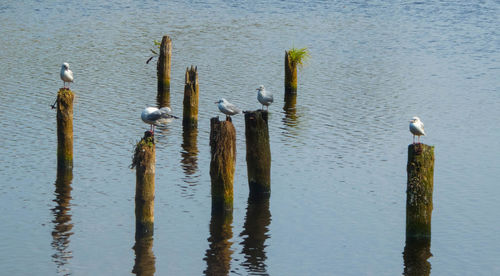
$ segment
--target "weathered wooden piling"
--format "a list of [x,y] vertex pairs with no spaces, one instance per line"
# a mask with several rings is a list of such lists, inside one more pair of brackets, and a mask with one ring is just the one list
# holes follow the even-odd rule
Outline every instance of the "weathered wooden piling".
[[269,197],[271,189],[270,177],[271,163],[271,155],[269,142],[268,121],[268,112],[261,110],[254,111],[245,113],[245,126],[246,148],[246,155],[248,178],[249,188],[251,196],[258,196]]
[[430,251],[431,240],[430,237],[415,238],[411,237],[407,237],[403,254],[404,264],[404,276],[429,276],[431,269],[431,265],[428,260],[432,255]]
[[411,144],[408,148],[407,179],[406,223],[406,237],[431,237],[431,219],[433,207],[433,202],[432,198],[433,192],[434,153],[434,147],[423,144]]
[[136,226],[136,235],[144,236],[147,235],[153,235],[154,225],[154,208],[155,186],[155,149],[154,138],[148,130],[142,139],[137,143],[132,162],[132,168],[136,168],[136,187],[135,204]]
[[212,214],[210,224],[210,236],[208,239],[209,243],[209,247],[204,258],[207,263],[207,267],[203,274],[209,276],[229,275],[230,270],[231,256],[233,252],[231,249],[233,243],[231,240],[233,235],[232,230],[232,225],[233,217],[232,210],[228,210],[212,208]]
[[255,197],[249,196],[248,203],[244,225],[240,237],[244,237],[242,243],[243,248],[242,251],[245,260],[242,265],[246,268],[248,275],[267,275],[266,258],[267,260],[266,251],[266,245],[265,244],[268,237],[269,226],[271,222],[271,215],[269,207],[269,198]]
[[[158,86],[157,100],[162,103],[169,105],[164,105],[166,106],[170,106],[170,80],[171,66],[172,44],[172,39],[168,36],[163,36],[160,46],[160,52],[157,64],[157,78]],[[164,107],[161,103],[160,107]]]
[[183,125],[188,126],[197,127],[198,115],[199,90],[198,80],[197,67],[190,66],[192,67],[186,69],[185,80],[184,94],[183,107]]
[[285,60],[284,64],[285,78],[284,84],[285,88],[285,95],[290,94],[296,94],[297,92],[297,65],[296,63],[292,61],[289,51],[285,51]]
[[210,136],[211,156],[210,170],[211,182],[212,208],[215,209],[232,210],[233,204],[233,185],[236,157],[236,131],[231,121],[219,121],[219,117],[215,117],[210,120],[211,126]]
[[74,93],[70,90],[66,88],[62,88],[58,91],[57,98],[57,136],[58,140],[57,153],[57,165],[58,169],[71,169],[73,166],[73,107]]

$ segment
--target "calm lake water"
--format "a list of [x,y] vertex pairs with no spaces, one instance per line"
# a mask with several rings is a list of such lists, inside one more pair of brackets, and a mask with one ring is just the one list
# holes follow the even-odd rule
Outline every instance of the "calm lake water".
[[[500,275],[499,199],[500,107],[500,1],[307,1],[184,1],[82,1],[78,4],[65,1],[7,1],[0,3],[0,208],[0,270],[2,275],[126,275],[142,269],[145,275],[202,275],[215,268],[229,275],[402,275],[404,268],[407,146],[413,140],[408,130],[408,120],[417,114],[424,122],[428,136],[421,141],[435,146],[434,204],[430,258],[421,260],[419,265],[431,267],[431,275]],[[275,102],[270,108],[269,129],[272,158],[272,195],[268,202],[248,204],[248,194],[243,115],[232,119],[237,131],[237,159],[234,186],[234,217],[223,221],[211,217],[209,119],[220,114],[213,102],[222,96],[246,110],[259,108],[255,90],[261,83],[274,93]],[[129,168],[134,144],[148,128],[139,118],[144,106],[156,104],[156,63],[146,64],[154,40],[166,34],[173,38],[171,101],[174,114],[181,116],[185,67],[198,65],[200,96],[198,133],[184,136],[180,119],[157,131],[155,223],[154,239],[135,246],[135,218],[134,211],[135,171]],[[56,112],[49,107],[62,84],[58,73],[62,62],[69,62],[75,75],[74,136],[74,166],[72,178],[56,178]],[[308,47],[312,57],[300,73],[296,110],[283,112],[283,51],[292,47]]]

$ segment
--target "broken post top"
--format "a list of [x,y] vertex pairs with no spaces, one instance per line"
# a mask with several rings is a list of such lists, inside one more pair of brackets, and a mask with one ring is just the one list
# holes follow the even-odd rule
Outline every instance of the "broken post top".
[[147,172],[154,173],[155,155],[155,150],[154,137],[150,131],[146,131],[143,138],[136,144],[131,166],[132,169],[135,168],[143,170],[147,173]]
[[195,67],[194,68],[192,64],[191,67],[187,67],[185,77],[185,82],[186,84],[193,83],[196,85],[198,82],[197,66]]
[[425,144],[419,143],[415,143],[417,144],[410,144],[408,147],[408,154],[409,156],[425,154],[429,154],[434,155],[434,146],[430,146]]
[[245,111],[245,121],[256,121],[260,119],[263,119],[266,123],[267,125],[268,121],[268,111],[264,110],[256,110],[254,111]]

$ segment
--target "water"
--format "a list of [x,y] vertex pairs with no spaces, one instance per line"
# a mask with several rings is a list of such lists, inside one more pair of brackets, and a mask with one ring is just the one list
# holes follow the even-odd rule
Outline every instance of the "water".
[[[430,265],[430,275],[498,275],[500,253],[498,186],[500,140],[499,23],[499,1],[394,2],[379,1],[343,3],[312,1],[308,3],[255,1],[215,1],[121,2],[82,1],[78,5],[60,1],[29,1],[0,3],[0,128],[0,210],[2,217],[0,270],[7,275],[125,275],[137,270],[136,265],[146,263],[142,268],[157,275],[200,275],[214,268],[235,275],[401,275],[405,268],[405,205],[407,145],[412,141],[407,121],[416,114],[424,121],[428,135],[423,141],[436,147],[431,255],[419,264]],[[234,117],[238,150],[234,188],[234,209],[232,218],[211,217],[208,138],[210,118],[219,114],[213,102],[222,96],[246,110],[259,108],[255,88],[262,84],[276,95],[269,122],[272,163],[272,195],[269,202],[248,203],[243,117]],[[172,83],[171,103],[175,114],[181,115],[185,67],[198,65],[200,88],[199,130],[197,134],[183,136],[180,120],[158,131],[156,174],[155,231],[153,240],[135,241],[134,193],[136,172],[129,169],[134,144],[148,127],[139,120],[144,105],[156,105],[156,65],[146,63],[154,40],[166,34],[173,38]],[[66,60],[75,74],[74,141],[75,162],[72,178],[57,178],[55,112],[49,108],[60,86],[59,67]],[[308,46],[313,57],[299,74],[299,90],[295,112],[283,112],[283,57],[285,49]],[[60,188],[65,183],[71,183],[71,189]]]

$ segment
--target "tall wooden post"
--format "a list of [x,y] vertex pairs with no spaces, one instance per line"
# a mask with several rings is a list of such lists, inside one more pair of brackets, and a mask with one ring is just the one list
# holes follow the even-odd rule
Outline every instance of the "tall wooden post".
[[432,194],[433,196],[434,151],[434,147],[423,144],[411,144],[408,148],[407,179],[406,223],[406,237],[431,237],[431,219],[433,207]]
[[250,193],[253,196],[260,196],[269,197],[271,189],[270,177],[271,163],[271,155],[269,142],[268,121],[268,111],[257,110],[255,111],[245,113],[245,126],[246,148],[246,155],[248,178]]
[[160,47],[160,52],[157,65],[157,76],[158,88],[157,99],[159,103],[160,108],[166,106],[170,107],[170,80],[171,66],[172,44],[172,39],[168,36],[163,36],[162,41]]
[[233,219],[232,210],[227,210],[212,208],[212,214],[210,224],[209,250],[207,250],[205,259],[207,263],[207,268],[204,272],[204,275],[210,276],[229,275],[230,270],[231,256],[233,252],[231,249],[233,243],[231,239],[233,235],[232,230],[232,223]]
[[289,51],[285,51],[285,59],[284,63],[285,79],[284,83],[285,89],[285,95],[290,94],[296,94],[297,92],[297,64],[293,62],[292,61],[289,54]]
[[136,235],[144,236],[151,235],[152,237],[154,230],[154,208],[155,186],[155,149],[154,138],[148,130],[142,139],[138,142],[136,146],[132,163],[132,168],[136,168],[136,187],[135,204],[136,226]]
[[217,209],[232,210],[233,206],[233,185],[236,157],[236,131],[231,121],[219,121],[219,117],[215,117],[210,120],[211,126],[210,136],[211,156],[210,168],[212,203],[212,208]]
[[57,136],[58,140],[57,153],[57,165],[58,169],[71,169],[73,166],[73,107],[74,93],[68,89],[62,88],[58,91],[57,100]]
[[190,66],[192,67],[186,69],[185,80],[184,94],[183,107],[183,125],[188,126],[197,127],[198,115],[199,90],[198,80],[197,67]]

